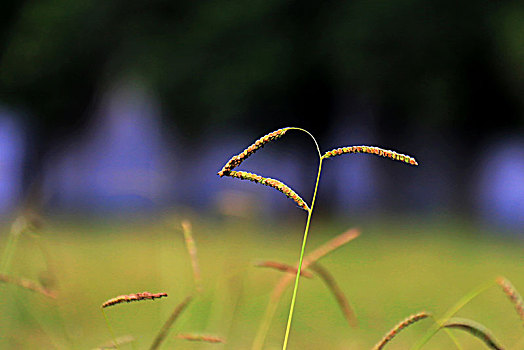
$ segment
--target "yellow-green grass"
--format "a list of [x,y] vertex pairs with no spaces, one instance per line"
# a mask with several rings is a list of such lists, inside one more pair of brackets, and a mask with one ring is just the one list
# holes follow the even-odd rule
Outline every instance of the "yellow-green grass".
[[[22,236],[14,253],[10,274],[36,280],[49,262],[55,271],[59,289],[58,299],[53,300],[15,286],[0,285],[0,348],[91,349],[112,339],[100,307],[103,302],[118,295],[142,292],[166,292],[169,296],[158,300],[118,305],[104,310],[116,337],[132,335],[136,340],[122,349],[147,349],[175,306],[195,290],[191,263],[180,227],[181,217],[172,216],[139,223],[114,224],[90,223],[64,224],[52,221],[40,234],[52,260],[47,262],[32,236]],[[361,236],[323,259],[321,264],[331,272],[355,309],[360,328],[350,328],[329,291],[319,278],[301,280],[289,349],[371,349],[399,320],[424,309],[438,318],[461,297],[487,280],[503,274],[522,293],[524,289],[523,240],[493,237],[475,227],[455,220],[416,220],[383,218],[377,223],[323,219],[313,220],[306,253],[350,227],[357,226],[362,230]],[[273,286],[281,276],[281,272],[253,267],[254,263],[261,260],[273,260],[293,264],[297,261],[303,222],[299,219],[285,223],[226,218],[221,220],[195,216],[190,218],[193,224],[193,235],[197,248],[203,288],[178,320],[163,346],[187,349],[249,349],[267,305]],[[495,285],[459,311],[458,316],[476,320],[490,329],[508,349],[523,337],[522,325],[510,302],[499,287]],[[291,287],[284,295],[266,339],[265,349],[277,349],[281,346],[291,293]],[[407,328],[388,344],[387,349],[407,349],[418,341],[432,324],[430,319]],[[226,344],[210,344],[176,339],[176,333],[212,334],[225,339]],[[452,349],[454,345],[444,332],[439,332],[423,349]],[[454,332],[463,349],[477,349],[483,346],[478,340],[460,332]],[[7,226],[0,242],[2,252],[8,231]]]

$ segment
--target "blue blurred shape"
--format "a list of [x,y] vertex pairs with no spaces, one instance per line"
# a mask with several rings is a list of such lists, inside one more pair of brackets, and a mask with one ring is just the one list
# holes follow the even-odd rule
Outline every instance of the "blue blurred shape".
[[516,234],[524,235],[524,139],[512,138],[508,138],[490,145],[487,149],[481,159],[479,166],[479,173],[475,197],[481,219],[489,224],[498,226]]
[[23,128],[14,112],[8,110],[0,107],[0,215],[4,216],[9,214],[15,209],[19,202],[22,194],[23,166],[23,162],[25,151],[25,133]]
[[171,145],[162,131],[159,109],[152,94],[136,81],[126,81],[109,90],[90,127],[82,133],[80,139],[74,140],[50,161],[46,177],[45,190],[52,206],[61,209],[76,209],[105,212],[124,211],[133,211],[153,208],[173,199],[174,192],[175,170]]

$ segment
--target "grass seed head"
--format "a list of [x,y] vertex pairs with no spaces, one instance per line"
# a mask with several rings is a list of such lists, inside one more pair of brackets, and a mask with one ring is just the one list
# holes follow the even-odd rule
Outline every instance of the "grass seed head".
[[233,156],[224,166],[217,174],[221,177],[227,174],[239,165],[246,159],[258,150],[268,143],[281,137],[291,128],[282,128],[265,135],[260,138],[247,148],[243,151],[237,155]]
[[388,332],[380,342],[376,344],[373,350],[378,350],[383,349],[385,345],[395,337],[399,332],[407,327],[412,324],[426,318],[431,315],[424,311],[410,316],[405,319],[398,324],[392,329]]
[[373,154],[384,157],[403,162],[409,164],[414,165],[418,165],[417,161],[413,157],[395,152],[396,151],[386,150],[379,147],[369,146],[350,146],[346,147],[339,148],[326,152],[321,158],[328,158],[336,156],[345,154],[358,153],[364,153]]
[[524,302],[522,298],[516,289],[511,283],[510,281],[503,277],[498,277],[496,280],[497,284],[499,284],[504,292],[508,297],[513,304],[517,313],[522,321],[524,322]]
[[121,295],[114,298],[108,300],[102,304],[102,309],[107,307],[125,302],[129,303],[130,302],[134,301],[149,300],[153,300],[157,298],[167,297],[167,293],[157,293],[155,294],[147,292],[140,293],[124,295]]
[[294,201],[298,206],[307,211],[310,211],[309,207],[305,201],[295,192],[288,186],[280,181],[275,179],[270,178],[266,178],[259,175],[243,171],[230,171],[227,176],[237,178],[242,180],[246,180],[261,184],[266,186],[271,187],[281,192]]
[[224,339],[219,337],[210,335],[190,334],[178,334],[175,338],[184,339],[190,341],[198,341],[210,343],[225,343]]

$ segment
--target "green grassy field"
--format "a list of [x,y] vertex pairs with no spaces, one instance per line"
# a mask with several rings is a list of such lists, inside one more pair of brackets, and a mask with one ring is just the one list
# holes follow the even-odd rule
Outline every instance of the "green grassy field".
[[[112,336],[100,307],[103,302],[118,295],[147,291],[168,293],[168,298],[117,305],[104,310],[115,336],[132,335],[136,340],[120,349],[147,349],[175,306],[194,291],[192,268],[180,226],[181,217],[174,216],[147,222],[119,224],[83,223],[72,224],[48,223],[38,236],[22,235],[14,252],[9,274],[35,280],[56,276],[58,298],[54,300],[10,284],[0,283],[1,302],[0,349],[91,349],[111,340]],[[524,292],[524,244],[522,240],[497,238],[469,224],[455,220],[382,220],[378,223],[327,221],[314,218],[306,253],[353,226],[361,228],[362,235],[321,260],[322,265],[332,273],[358,316],[359,327],[350,328],[332,295],[320,278],[301,279],[289,345],[289,349],[370,349],[396,324],[409,315],[424,310],[439,317],[469,291],[500,275],[507,277],[517,289]],[[303,229],[302,221],[283,223],[241,219],[216,220],[195,216],[191,218],[203,282],[203,292],[196,297],[177,321],[162,347],[166,349],[250,349],[273,289],[283,272],[253,266],[257,261],[272,260],[294,264],[298,257]],[[495,285],[461,309],[457,316],[473,319],[485,325],[507,349],[524,349],[522,322],[504,293]],[[280,349],[283,336],[291,293],[291,285],[284,294],[267,335],[264,349]],[[433,324],[429,318],[410,326],[388,344],[387,349],[408,349],[418,341]],[[216,335],[226,339],[225,345],[184,341],[175,337],[179,332]],[[439,332],[423,349],[452,349],[456,346],[444,332]],[[483,349],[483,343],[465,332],[453,331],[463,349]],[[4,227],[1,246],[4,251],[9,227]]]

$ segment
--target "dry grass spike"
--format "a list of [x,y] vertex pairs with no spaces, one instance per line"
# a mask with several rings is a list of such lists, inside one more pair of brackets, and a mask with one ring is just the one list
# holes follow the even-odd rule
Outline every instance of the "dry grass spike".
[[144,292],[140,293],[124,295],[121,295],[114,298],[108,300],[102,304],[102,309],[107,307],[125,302],[129,303],[130,302],[134,301],[149,300],[153,300],[157,298],[167,297],[167,293],[155,293]]
[[374,346],[373,350],[378,350],[383,349],[386,344],[392,339],[402,330],[414,323],[424,319],[430,316],[430,314],[426,312],[421,312],[410,316],[405,319],[398,324],[386,334],[382,340]]
[[309,207],[305,201],[294,191],[290,187],[278,180],[270,178],[266,178],[256,174],[243,171],[230,171],[228,176],[236,178],[243,180],[247,180],[267,186],[271,187],[281,192],[291,199],[301,208],[309,212]]
[[57,298],[54,292],[48,289],[41,286],[36,282],[31,280],[9,276],[4,274],[0,274],[0,282],[2,282],[15,285],[20,287],[40,294],[50,298]]
[[235,168],[251,155],[261,148],[266,144],[283,136],[287,131],[292,128],[282,128],[272,132],[260,138],[247,148],[243,151],[237,155],[233,156],[224,166],[218,173],[219,177],[220,176],[228,175],[230,171]]
[[489,330],[484,326],[474,321],[467,319],[458,318],[454,318],[447,321],[441,328],[447,328],[458,329],[463,330],[478,338],[484,342],[489,348],[496,350],[502,350],[504,349],[495,339]]
[[521,320],[524,322],[524,302],[522,298],[518,292],[511,283],[510,281],[503,277],[498,277],[495,282],[500,285],[507,296],[514,305],[515,309]]
[[352,327],[358,327],[358,321],[354,311],[351,307],[347,298],[340,287],[336,282],[335,278],[329,271],[329,270],[322,266],[318,262],[311,264],[310,269],[314,271],[318,274],[325,283],[334,296],[342,312],[348,323]]
[[395,160],[407,163],[413,165],[418,165],[417,161],[413,157],[395,152],[396,151],[386,150],[379,147],[369,146],[350,146],[346,147],[339,148],[326,152],[322,157],[323,159],[345,154],[362,153],[373,154]]
[[182,339],[190,341],[198,341],[210,343],[225,343],[225,339],[215,336],[208,335],[190,334],[179,334],[175,337],[181,339]]
[[197,250],[195,242],[192,233],[192,227],[191,222],[187,220],[182,220],[181,224],[187,249],[189,254],[192,266],[194,282],[195,282],[195,287],[197,292],[201,293],[203,289],[202,285],[202,281],[197,255]]
[[117,338],[114,340],[109,341],[106,343],[94,349],[97,350],[116,349],[120,346],[125,345],[131,343],[135,341],[134,337],[130,335],[126,335]]

